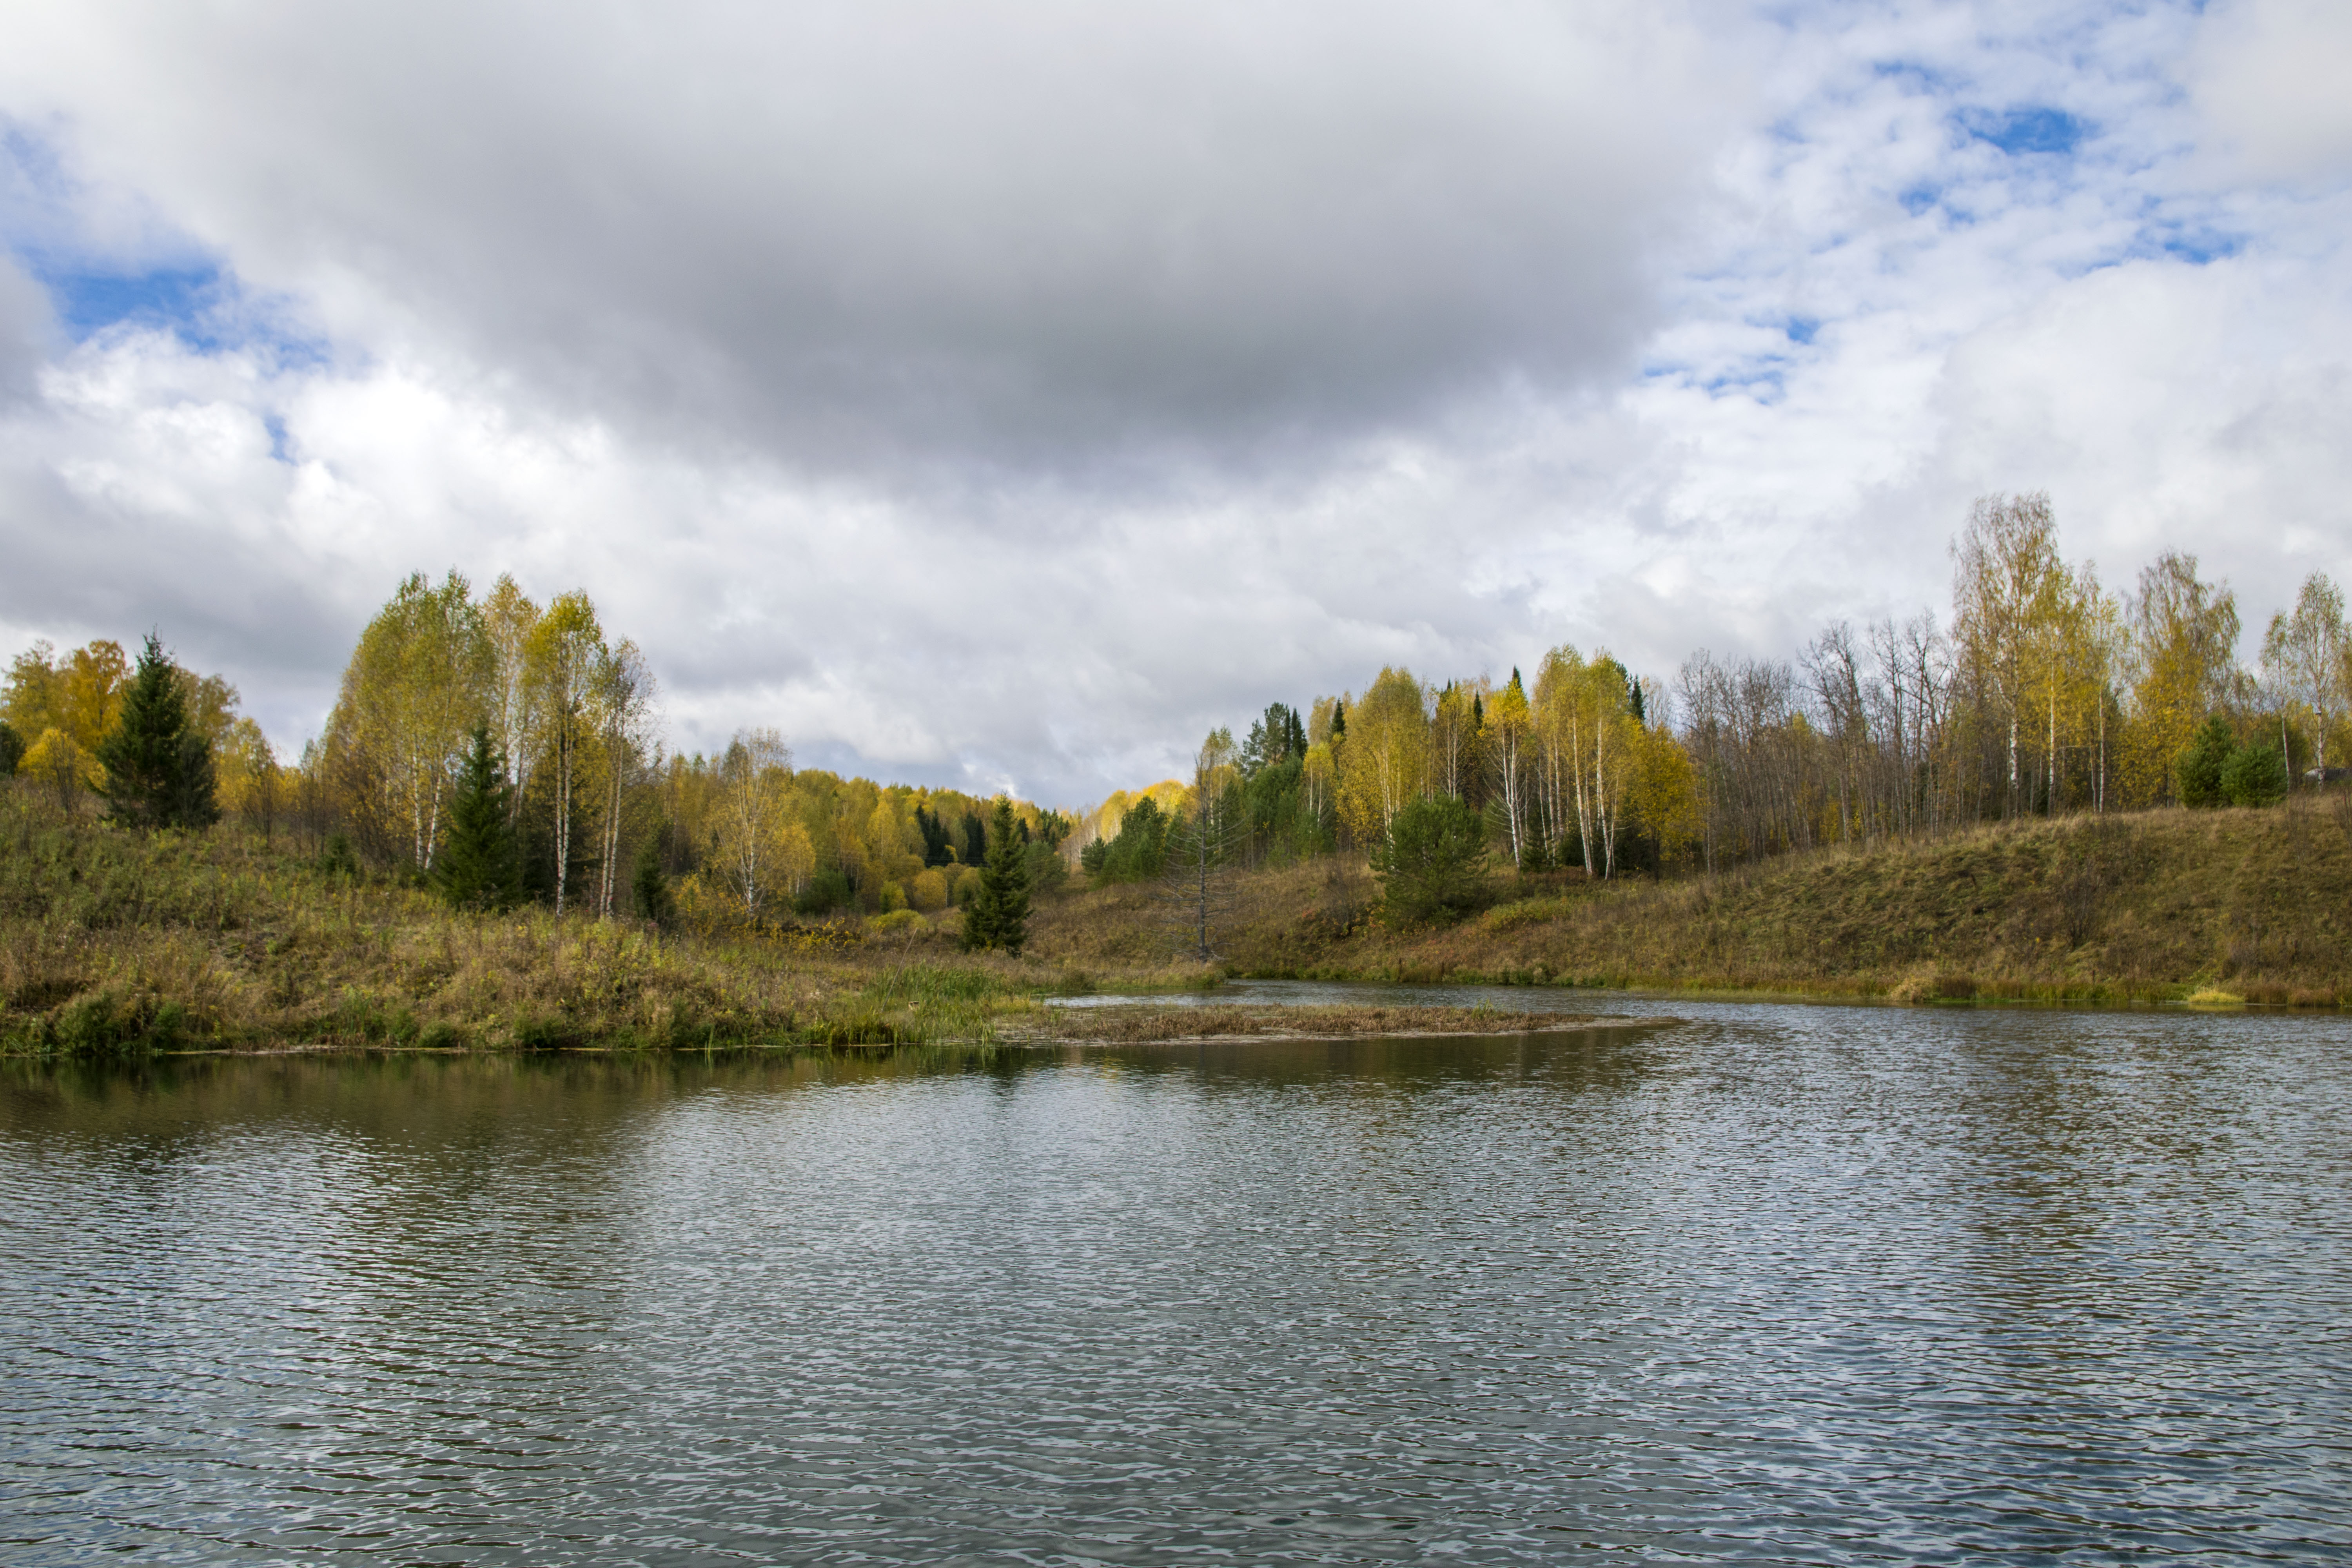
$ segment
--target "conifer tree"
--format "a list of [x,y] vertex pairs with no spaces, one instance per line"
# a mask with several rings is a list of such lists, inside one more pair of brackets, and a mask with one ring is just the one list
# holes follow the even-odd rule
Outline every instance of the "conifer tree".
[[1029,886],[1022,840],[1010,799],[999,799],[980,877],[980,887],[965,906],[963,945],[968,950],[999,948],[1017,955],[1025,941],[1025,918],[1029,909]]
[[190,725],[183,686],[155,635],[150,634],[125,693],[119,719],[96,748],[96,758],[107,775],[101,792],[110,802],[110,816],[133,826],[151,827],[202,827],[217,819],[211,743]]
[[657,842],[650,837],[641,850],[633,877],[633,889],[639,915],[658,928],[667,926],[674,915],[674,898],[663,868]]
[[439,892],[453,907],[499,910],[512,907],[521,898],[521,868],[506,781],[506,762],[491,742],[487,725],[477,724],[460,768],[450,803],[448,837],[434,866],[433,877]]
[[27,743],[12,726],[4,721],[0,721],[0,779],[14,774],[27,748]]

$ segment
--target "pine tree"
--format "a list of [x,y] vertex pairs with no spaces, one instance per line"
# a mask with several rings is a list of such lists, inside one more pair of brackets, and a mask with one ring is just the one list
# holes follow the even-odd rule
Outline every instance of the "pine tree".
[[1009,799],[999,799],[980,878],[980,887],[965,906],[963,945],[968,951],[999,947],[1016,955],[1025,942],[1025,918],[1029,909],[1029,884],[1020,832]]
[[125,692],[118,721],[96,748],[96,758],[107,776],[101,791],[110,803],[110,816],[131,825],[147,827],[204,827],[217,819],[211,742],[190,727],[183,687],[157,637],[151,633]]
[[521,868],[509,800],[505,761],[491,742],[487,726],[477,724],[450,801],[448,837],[433,868],[436,888],[453,907],[498,910],[512,907],[521,897]]

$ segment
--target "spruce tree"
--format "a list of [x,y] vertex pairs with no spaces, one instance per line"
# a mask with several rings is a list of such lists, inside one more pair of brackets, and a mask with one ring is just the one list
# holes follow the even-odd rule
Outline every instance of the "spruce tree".
[[155,635],[150,633],[125,693],[119,721],[100,741],[95,754],[107,777],[100,792],[108,799],[110,816],[141,827],[205,827],[218,818],[210,742],[191,727],[178,675]]
[[455,908],[497,910],[511,908],[521,897],[521,870],[516,837],[511,823],[503,759],[492,743],[486,726],[477,724],[450,801],[448,838],[435,863],[433,878],[440,895]]
[[638,913],[656,927],[667,927],[674,914],[674,899],[663,868],[657,841],[648,838],[640,852],[633,878],[633,890]]
[[1029,885],[1021,835],[1009,799],[1000,799],[980,876],[980,887],[965,906],[963,945],[967,950],[1000,948],[1016,955],[1025,942],[1025,918],[1029,909]]
[[2193,808],[2212,808],[2224,803],[2222,771],[2236,745],[2231,729],[2226,718],[2217,714],[2210,716],[2189,747],[2175,759],[2175,782],[2182,805]]

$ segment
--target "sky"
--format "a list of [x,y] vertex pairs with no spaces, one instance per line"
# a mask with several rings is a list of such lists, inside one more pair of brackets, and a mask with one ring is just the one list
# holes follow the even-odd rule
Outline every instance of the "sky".
[[1366,684],[1381,667],[1499,679],[1565,642],[1667,680],[1689,655],[1790,658],[1826,624],[1946,607],[1951,540],[1979,495],[2048,491],[2066,552],[2122,590],[2159,550],[2186,549],[2238,593],[2249,637],[2310,573],[2352,574],[2352,8],[2336,0],[1826,4],[1678,0],[912,0],[320,5],[37,1],[14,6],[0,65],[0,653],[157,631],[185,665],[226,675],[281,747],[318,733],[356,634],[409,572],[511,574],[540,600],[576,586],[649,656],[673,747],[708,750],[743,726],[781,728],[803,766],[1077,805],[1175,773],[1211,727]]

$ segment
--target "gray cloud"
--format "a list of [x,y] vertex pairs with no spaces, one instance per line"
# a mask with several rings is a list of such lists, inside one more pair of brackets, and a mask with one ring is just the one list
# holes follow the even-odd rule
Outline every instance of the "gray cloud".
[[[283,741],[314,731],[356,630],[406,571],[512,572],[538,595],[583,585],[661,673],[675,742],[705,747],[743,723],[780,724],[808,763],[892,777],[1013,785],[1066,803],[1167,774],[1207,727],[1366,681],[1385,662],[1433,678],[1506,671],[1567,640],[1666,676],[1691,649],[1787,655],[1828,619],[1942,605],[1948,540],[1976,493],[2049,488],[2071,556],[2095,555],[2114,585],[2167,544],[2200,551],[2259,620],[2315,565],[2352,577],[2352,483],[2336,437],[2352,405],[2352,288],[2342,184],[2216,185],[2202,100],[2183,96],[2203,26],[2188,5],[1707,9],[1707,30],[1753,74],[1729,97],[1675,15],[1606,7],[857,6],[618,11],[125,12],[101,3],[27,8],[0,64],[0,113],[61,153],[46,184],[0,201],[13,239],[104,259],[213,258],[247,286],[213,336],[114,330],[68,346],[24,285],[0,275],[0,342],[17,342],[18,400],[0,409],[0,637],[129,636],[148,624],[239,681]],[[2046,110],[2085,130],[2062,149],[2001,147],[1963,128]],[[272,323],[328,345],[323,363],[273,352]]]
[[46,14],[5,91],[53,111],[78,170],[146,191],[255,281],[310,300],[332,331],[370,342],[410,334],[531,384],[556,405],[737,442],[811,468],[916,472],[944,462],[1066,472],[1140,457],[1249,461],[1397,423],[1516,378],[1564,384],[1612,367],[1646,324],[1643,262],[1651,232],[1687,189],[1720,96],[1675,7],[1613,4],[1321,5],[838,2],[808,5],[682,5],[650,13],[422,5],[392,11],[257,7],[204,14],[90,5]]

